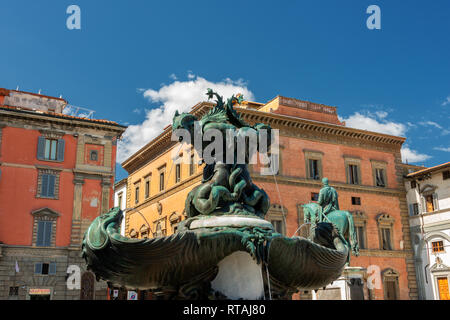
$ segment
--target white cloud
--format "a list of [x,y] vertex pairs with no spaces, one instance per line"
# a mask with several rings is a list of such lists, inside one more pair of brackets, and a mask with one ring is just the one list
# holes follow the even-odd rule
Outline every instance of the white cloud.
[[193,76],[187,81],[175,81],[169,85],[164,85],[158,90],[148,89],[143,91],[143,95],[151,102],[160,104],[158,107],[147,110],[145,120],[141,123],[129,126],[123,135],[123,139],[118,144],[118,161],[122,162],[133,154],[163,131],[166,126],[171,124],[173,116],[176,110],[180,112],[189,112],[194,105],[202,101],[207,101],[206,93],[208,88],[212,88],[226,99],[237,93],[243,94],[246,100],[253,100],[255,95],[247,88],[247,84],[241,79],[234,81],[228,78],[219,82],[212,82],[188,72]]
[[442,106],[446,106],[446,105],[450,104],[450,96],[448,96],[444,102],[443,101]]
[[442,129],[442,125],[441,127],[438,123],[431,121],[423,121],[418,123],[423,126],[433,126],[439,129]]
[[445,147],[447,148],[443,147],[436,147],[432,149],[445,152],[450,152],[450,147]]
[[402,161],[406,163],[415,163],[423,161],[425,161],[431,158],[431,156],[424,154],[422,154],[416,151],[411,149],[406,145],[403,145],[401,149],[401,153]]
[[397,136],[403,136],[407,130],[407,126],[401,123],[391,122],[393,121],[386,120],[388,113],[383,111],[379,111],[374,113],[368,113],[365,115],[357,112],[347,118],[338,117],[340,120],[346,122],[346,126],[359,129],[382,133]]
[[141,109],[137,108],[136,108],[131,112],[138,114],[139,114],[143,111]]
[[173,73],[168,77],[173,80],[177,80],[177,76]]

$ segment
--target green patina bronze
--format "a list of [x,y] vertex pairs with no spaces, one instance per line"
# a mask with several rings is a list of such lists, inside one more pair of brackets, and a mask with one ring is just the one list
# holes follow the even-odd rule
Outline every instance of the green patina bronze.
[[[245,163],[237,163],[235,153],[233,164],[226,164],[215,160],[204,167],[202,183],[188,194],[185,206],[187,218],[181,222],[177,232],[170,236],[147,239],[131,239],[120,235],[120,223],[123,214],[117,207],[95,219],[86,232],[83,240],[82,251],[88,267],[100,279],[106,280],[112,285],[135,289],[154,289],[167,299],[222,299],[227,297],[211,288],[211,281],[218,275],[218,263],[238,250],[247,252],[268,276],[263,278],[265,291],[270,290],[270,296],[274,299],[289,299],[292,294],[299,290],[317,289],[325,286],[339,277],[348,261],[351,249],[355,255],[358,251],[351,215],[345,211],[330,210],[324,215],[320,206],[312,203],[304,205],[305,217],[311,224],[309,239],[295,236],[290,238],[276,232],[271,224],[263,219],[270,206],[270,201],[266,193],[252,182],[247,165],[251,155],[250,149],[246,150]],[[248,125],[242,120],[232,106],[242,101],[243,96],[231,97],[225,105],[221,96],[209,89],[208,98],[217,97],[216,106],[198,121],[203,133],[210,129],[216,129],[220,131],[232,130],[239,135],[251,129],[258,135],[262,128],[269,132],[268,145],[271,141],[270,126],[264,124]],[[183,128],[194,134],[196,117],[190,114],[176,112],[172,126],[173,130]],[[333,197],[332,191],[323,191],[324,205],[328,205]],[[202,148],[208,147],[209,142],[203,142]]]

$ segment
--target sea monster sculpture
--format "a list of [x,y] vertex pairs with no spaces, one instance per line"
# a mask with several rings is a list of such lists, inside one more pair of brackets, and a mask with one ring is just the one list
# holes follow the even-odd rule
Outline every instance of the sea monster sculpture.
[[[247,165],[253,153],[261,150],[259,142],[257,148],[245,148],[245,160],[242,164],[234,150],[231,155],[231,163],[223,161],[230,149],[224,148],[223,159],[218,152],[210,160],[202,158],[206,163],[201,184],[193,189],[186,198],[185,209],[188,218],[180,223],[175,234],[147,239],[131,239],[120,235],[121,209],[115,208],[95,219],[85,234],[82,245],[82,254],[86,261],[88,269],[93,271],[98,279],[106,280],[110,286],[120,286],[131,289],[152,290],[162,299],[289,299],[296,291],[322,288],[340,276],[348,260],[351,248],[356,253],[354,244],[346,239],[353,226],[341,224],[329,213],[329,220],[313,219],[315,209],[309,206],[305,211],[313,221],[310,239],[297,236],[288,237],[276,232],[271,223],[263,219],[271,204],[266,193],[252,182]],[[244,98],[240,95],[233,96],[224,103],[222,97],[208,89],[208,98],[217,97],[216,106],[199,120],[193,114],[175,114],[172,126],[174,132],[178,129],[188,129],[192,138],[199,131],[202,137],[212,128],[224,133],[229,129],[237,138],[251,131],[258,136],[266,132],[267,144],[270,146],[272,133],[270,126],[263,124],[249,125],[242,120],[234,108],[234,104],[240,104]],[[210,144],[202,138],[202,145],[194,147],[204,149]],[[231,278],[226,270],[235,270]]]

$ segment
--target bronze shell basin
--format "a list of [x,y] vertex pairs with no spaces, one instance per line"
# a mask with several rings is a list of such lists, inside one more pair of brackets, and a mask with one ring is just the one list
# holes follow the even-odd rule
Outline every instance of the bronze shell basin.
[[111,211],[95,219],[84,235],[82,247],[82,255],[86,261],[88,268],[96,274],[97,280],[102,279],[115,286],[144,290],[151,289],[166,293],[165,297],[177,299],[200,299],[217,298],[211,296],[211,282],[217,275],[219,262],[234,253],[240,251],[248,252],[261,269],[264,276],[264,291],[271,290],[270,295],[273,299],[289,298],[295,291],[321,288],[335,280],[342,274],[349,253],[346,246],[337,245],[333,248],[323,246],[303,237],[287,237],[275,232],[272,225],[267,221],[255,216],[197,216],[183,221],[180,225],[178,232],[169,236],[146,239],[130,239],[120,235],[120,223],[122,219],[122,210],[114,207]]

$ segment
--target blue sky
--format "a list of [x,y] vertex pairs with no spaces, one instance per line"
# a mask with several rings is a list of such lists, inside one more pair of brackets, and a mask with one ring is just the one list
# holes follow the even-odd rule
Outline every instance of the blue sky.
[[[183,100],[173,100],[179,89],[183,95],[188,83],[197,88],[211,84],[221,85],[225,91],[241,88],[257,101],[266,102],[279,94],[338,107],[338,114],[349,124],[407,136],[408,157],[430,167],[450,160],[450,2],[446,0],[422,1],[366,1],[362,0],[320,1],[132,1],[0,1],[0,32],[2,43],[0,54],[0,87],[34,92],[65,97],[71,104],[95,110],[95,116],[142,128],[151,111],[170,109]],[[70,30],[66,28],[67,6],[77,4],[81,10],[81,30]],[[381,30],[368,30],[366,8],[373,3],[381,8]],[[119,169],[117,178],[124,177],[124,171]]]

